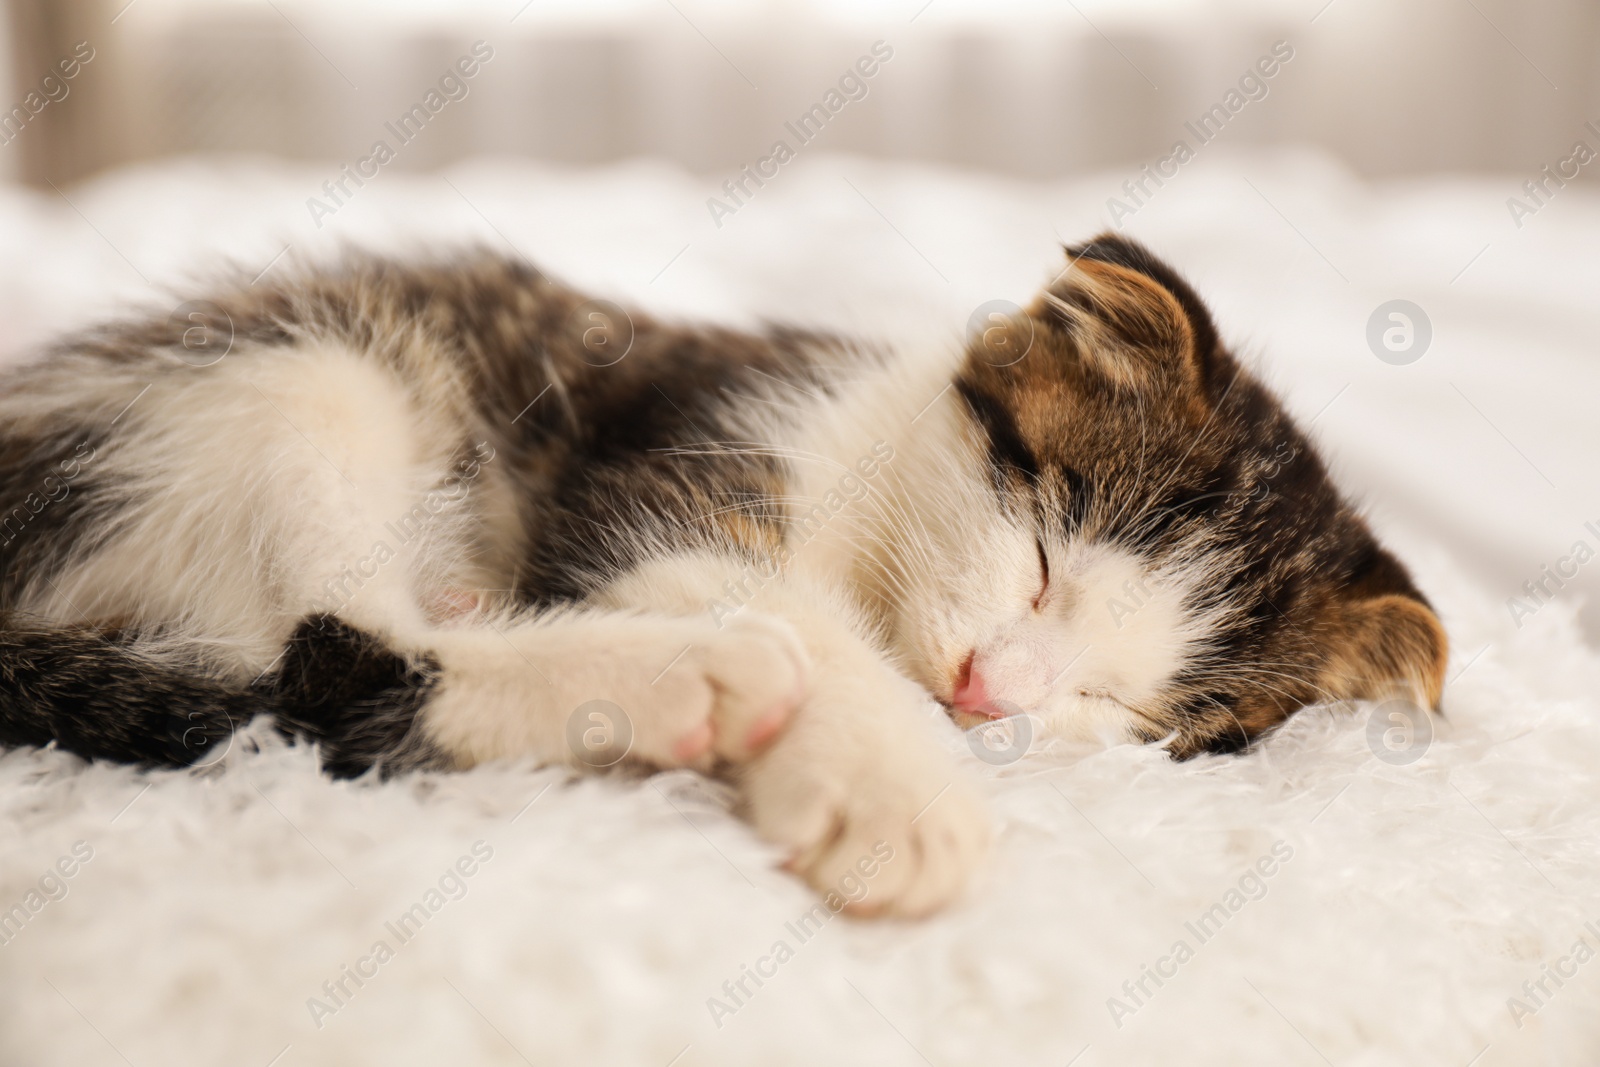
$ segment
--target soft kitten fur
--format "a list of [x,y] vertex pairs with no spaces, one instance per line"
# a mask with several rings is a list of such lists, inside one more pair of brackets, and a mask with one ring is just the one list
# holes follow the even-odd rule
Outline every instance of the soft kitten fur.
[[1404,571],[1333,488],[1319,459],[1274,398],[1225,351],[1195,293],[1140,246],[1108,235],[1069,252],[1068,264],[1019,320],[950,353],[869,351],[835,338],[781,329],[754,335],[611,314],[524,264],[481,253],[429,265],[360,257],[292,282],[218,296],[233,335],[226,357],[201,367],[224,339],[183,318],[117,324],[71,339],[4,381],[0,425],[0,744],[57,744],[87,756],[180,766],[208,758],[253,714],[271,711],[285,729],[318,742],[334,773],[468,765],[507,756],[578,765],[586,743],[619,746],[590,700],[622,707],[632,762],[726,773],[751,820],[815,886],[831,885],[882,841],[894,847],[865,906],[921,914],[956,897],[983,853],[988,833],[982,802],[927,721],[930,692],[966,725],[1022,710],[1061,736],[1164,743],[1175,757],[1238,750],[1306,703],[1404,694],[1435,707],[1447,650],[1442,628]]

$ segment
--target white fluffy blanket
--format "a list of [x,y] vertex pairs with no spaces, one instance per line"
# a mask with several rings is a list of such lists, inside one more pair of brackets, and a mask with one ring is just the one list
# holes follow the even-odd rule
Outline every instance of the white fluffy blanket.
[[[1366,185],[1309,156],[1201,160],[1137,213],[1128,227],[1192,276],[1234,339],[1288,396],[1437,603],[1455,642],[1445,721],[1411,764],[1376,757],[1368,718],[1312,709],[1250,755],[1174,764],[1150,749],[1041,747],[1000,769],[968,756],[1001,826],[995,858],[963,906],[920,924],[831,919],[806,937],[795,923],[816,901],[728,811],[723,790],[686,774],[586,780],[520,766],[339,784],[319,776],[312,753],[264,740],[209,772],[144,774],[43,751],[0,754],[0,910],[0,977],[0,1065],[597,1064],[1078,1064],[1589,1065],[1600,1061],[1600,659],[1584,639],[1580,578],[1516,621],[1505,601],[1579,540],[1600,513],[1595,487],[1600,200],[1572,187],[1517,230],[1503,204],[1521,179]],[[743,322],[766,316],[900,335],[957,331],[981,301],[1025,298],[1056,262],[1058,238],[1079,239],[1107,223],[1105,199],[1131,174],[1036,186],[844,159],[800,159],[717,229],[703,202],[715,184],[643,164],[590,173],[486,162],[423,178],[385,173],[316,229],[304,204],[330,173],[249,161],[180,163],[116,174],[66,195],[0,189],[0,322],[8,355],[230,255],[250,277],[348,239],[382,247],[470,238],[517,248],[573,281],[665,311]],[[1368,315],[1394,297],[1416,301],[1432,319],[1431,349],[1405,367],[1379,361],[1365,343]]]

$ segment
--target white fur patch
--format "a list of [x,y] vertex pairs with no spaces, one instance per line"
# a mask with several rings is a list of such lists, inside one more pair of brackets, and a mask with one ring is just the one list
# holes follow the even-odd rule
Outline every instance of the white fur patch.
[[124,416],[96,459],[92,476],[128,500],[89,550],[52,582],[35,585],[25,607],[61,621],[124,616],[143,623],[172,626],[204,642],[219,664],[247,674],[275,658],[287,634],[325,592],[328,579],[372,556],[374,545],[387,538],[399,559],[376,569],[357,595],[392,627],[419,623],[410,586],[418,546],[404,544],[384,529],[385,516],[403,517],[442,470],[448,444],[426,441],[424,425],[394,376],[372,361],[332,345],[235,352],[218,364],[160,375]]

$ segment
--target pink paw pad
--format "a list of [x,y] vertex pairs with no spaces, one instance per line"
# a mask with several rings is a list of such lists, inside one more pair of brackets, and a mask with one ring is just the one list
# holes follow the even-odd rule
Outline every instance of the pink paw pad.
[[763,748],[774,739],[789,719],[794,707],[793,702],[785,702],[774,707],[762,715],[750,728],[744,740],[746,749],[753,752]]
[[713,741],[713,732],[712,727],[708,721],[678,740],[674,745],[672,751],[674,758],[682,762],[689,762],[697,759],[710,749]]

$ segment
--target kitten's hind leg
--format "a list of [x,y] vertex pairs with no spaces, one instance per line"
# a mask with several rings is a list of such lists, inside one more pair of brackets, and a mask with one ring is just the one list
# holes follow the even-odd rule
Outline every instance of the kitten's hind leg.
[[[509,508],[492,451],[451,467],[449,448],[464,439],[430,423],[380,370],[324,356],[297,377],[286,373],[249,384],[271,408],[261,419],[293,453],[294,486],[310,507],[275,499],[268,510],[280,517],[277,605],[296,609],[279,631],[288,635],[276,682],[289,726],[321,744],[330,769],[353,774],[377,761],[396,769],[423,763],[462,766],[500,757],[530,757],[542,763],[605,765],[623,756],[651,765],[708,768],[718,760],[744,760],[774,734],[803,694],[806,671],[801,643],[780,623],[754,621],[721,631],[707,620],[578,609],[530,618],[485,620],[465,601],[441,611],[435,602],[488,577],[470,568],[470,560],[492,554],[495,539],[479,537],[490,517]],[[302,381],[313,373],[336,378],[310,397]],[[437,620],[465,611],[451,626]]]
[[[428,606],[441,592],[496,580],[473,565],[505,547],[484,531],[510,508],[503,472],[486,443],[464,461],[455,457],[475,440],[468,429],[425,407],[385,368],[360,354],[334,349],[266,353],[186,390],[181,407],[192,417],[166,420],[164,452],[185,454],[187,484],[165,499],[211,498],[237,523],[185,527],[181,514],[168,514],[137,543],[151,551],[144,573],[159,575],[159,550],[178,536],[196,540],[180,557],[247,560],[254,540],[271,544],[267,583],[252,575],[224,598],[216,581],[189,581],[188,613],[208,600],[218,606],[195,628],[229,648],[250,650],[244,665],[253,677],[281,649],[281,661],[269,669],[286,724],[321,744],[330,770],[354,774],[379,761],[391,769],[426,763],[462,766],[503,756],[591,766],[615,755],[604,728],[568,728],[605,708],[629,758],[654,765],[708,767],[717,759],[742,760],[771,735],[801,697],[806,667],[799,642],[781,626],[755,622],[724,632],[704,621],[580,610],[488,624],[440,626]],[[230,462],[208,463],[205,441],[242,422],[255,436],[234,433],[262,475],[241,482]],[[148,603],[157,583],[142,581],[139,590]],[[236,579],[243,568],[211,568]]]

